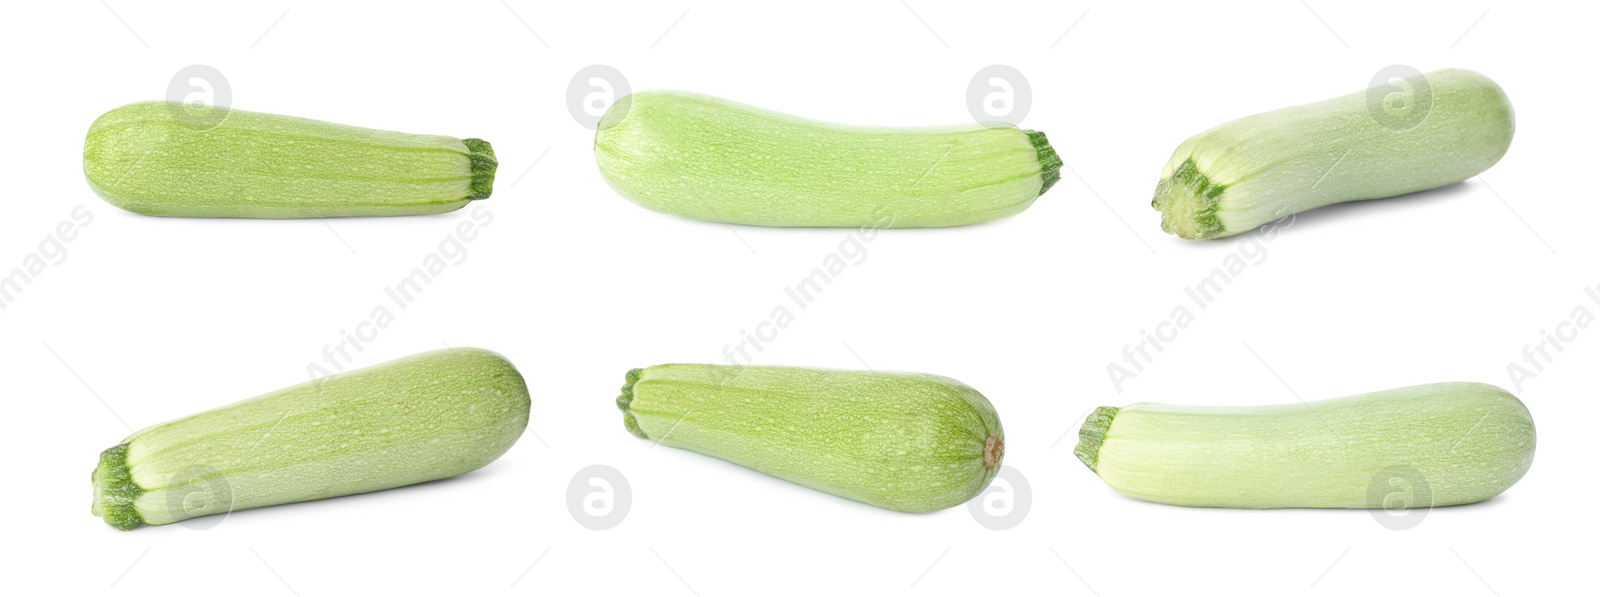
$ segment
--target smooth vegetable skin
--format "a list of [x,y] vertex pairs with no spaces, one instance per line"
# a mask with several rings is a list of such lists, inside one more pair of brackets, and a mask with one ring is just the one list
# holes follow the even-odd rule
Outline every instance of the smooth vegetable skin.
[[421,354],[303,384],[141,430],[104,452],[93,474],[94,496],[92,512],[113,527],[126,530],[237,510],[375,491],[455,476],[483,467],[507,451],[521,435],[529,419],[529,395],[522,376],[511,363],[493,352],[471,348],[456,348]]
[[669,91],[649,91],[632,94],[616,102],[601,119],[595,141],[595,155],[603,176],[620,194],[649,209],[699,220],[777,227],[936,227],[974,224],[1021,213],[1058,180],[1061,161],[1042,132],[977,125],[919,128],[883,128],[840,125],[809,120],[703,95]]
[[[304,218],[430,214],[450,212],[491,194],[497,162],[488,141],[391,132],[219,107],[188,107],[168,102],[146,102],[119,107],[99,117],[90,128],[84,147],[83,169],[92,189],[109,203],[128,211],[157,216],[264,218]],[[213,127],[196,125],[221,120]]]
[[929,512],[965,503],[986,488],[999,470],[1004,450],[1004,434],[995,410],[981,394],[962,383],[940,376],[783,367],[673,364],[632,370],[617,402],[628,430],[641,438],[715,457],[825,492],[898,511]]
[[[1235,235],[1298,212],[1337,203],[1391,197],[1461,182],[1492,167],[1508,150],[1515,128],[1512,108],[1504,91],[1487,77],[1469,70],[1440,70],[1394,83],[1389,94],[1363,92],[1238,119],[1191,137],[1177,148],[1163,170],[1151,205],[1162,213],[1162,229],[1186,239],[1206,239]],[[1406,110],[1426,111],[1419,123],[1400,121]],[[1397,109],[1394,117],[1380,110]]]
[[1517,482],[1531,466],[1535,449],[1535,428],[1529,412],[1516,397],[1494,386],[1476,383],[1437,383],[1314,402],[1258,407],[1192,407],[1145,403],[1097,409],[1082,426],[1076,455],[1111,487],[1128,496],[1149,501],[1186,506],[1249,508],[1381,508],[1390,480],[1385,471],[1402,470],[1425,483],[1432,501],[1412,507],[1443,506],[1473,503],[1494,497]]

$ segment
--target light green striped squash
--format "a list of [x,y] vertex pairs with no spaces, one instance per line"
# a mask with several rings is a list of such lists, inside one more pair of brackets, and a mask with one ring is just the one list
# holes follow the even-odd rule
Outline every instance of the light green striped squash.
[[1076,455],[1116,491],[1138,499],[1174,505],[1240,508],[1382,508],[1395,478],[1405,482],[1414,499],[1427,501],[1410,507],[1446,506],[1473,503],[1498,495],[1522,478],[1532,464],[1537,437],[1530,413],[1516,397],[1496,387],[1478,383],[1439,383],[1306,403],[1251,407],[1176,406],[1150,403],[1098,408],[1082,425]]
[[259,218],[304,218],[430,214],[450,212],[491,194],[497,162],[490,144],[481,140],[391,132],[213,106],[197,107],[161,101],[129,104],[103,114],[90,128],[84,145],[83,168],[92,190],[112,204],[128,211],[157,216]]
[[1018,214],[1059,180],[1060,160],[1043,133],[999,126],[973,125],[919,128],[846,126],[810,120],[702,95],[671,91],[644,91],[621,98],[604,114],[595,137],[595,154],[601,173],[616,191],[645,208],[689,218],[725,223],[785,227],[937,227],[973,224]]
[[1389,82],[1390,86],[1241,118],[1193,136],[1178,146],[1164,168],[1151,205],[1162,214],[1162,229],[1186,239],[1220,238],[1238,234],[1296,213],[1331,204],[1396,196],[1462,182],[1494,166],[1510,147],[1515,125],[1511,104],[1502,89],[1490,79],[1473,71],[1448,69]]
[[95,494],[91,512],[113,527],[125,530],[245,509],[376,491],[456,476],[483,467],[507,451],[522,434],[528,422],[530,398],[523,378],[512,364],[496,353],[476,348],[455,348],[420,354],[294,386],[138,431],[103,453],[92,477]]
[[641,438],[715,457],[831,494],[902,512],[929,512],[963,504],[983,491],[999,471],[1004,450],[1004,432],[991,403],[975,390],[952,379],[927,374],[851,371],[788,367],[672,364],[632,370],[617,402],[628,430]]

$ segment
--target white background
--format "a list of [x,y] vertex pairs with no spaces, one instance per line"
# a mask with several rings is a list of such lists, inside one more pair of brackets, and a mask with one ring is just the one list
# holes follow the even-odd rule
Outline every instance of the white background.
[[[0,274],[22,265],[79,205],[94,218],[0,314],[6,526],[0,577],[10,594],[634,594],[645,595],[1058,593],[1102,596],[1189,593],[1534,595],[1578,591],[1594,561],[1594,421],[1600,329],[1586,329],[1518,392],[1537,420],[1541,441],[1532,471],[1505,494],[1481,505],[1434,510],[1413,530],[1385,529],[1365,511],[1242,511],[1187,509],[1139,502],[1115,494],[1071,456],[1078,420],[1090,407],[1144,401],[1196,404],[1282,404],[1436,381],[1472,380],[1513,388],[1505,368],[1581,305],[1600,314],[1583,289],[1600,284],[1593,184],[1595,10],[1583,3],[1496,2],[980,3],[885,0],[774,5],[704,2],[234,3],[90,1],[6,5],[0,26],[7,108]],[[997,407],[1007,428],[1007,464],[1028,477],[1033,507],[1019,526],[1002,532],[981,527],[966,508],[909,516],[846,501],[628,435],[612,402],[627,369],[668,362],[716,362],[847,238],[848,231],[733,228],[649,212],[612,193],[593,165],[591,135],[566,112],[566,84],[578,69],[598,62],[623,71],[634,89],[683,88],[829,121],[891,126],[966,122],[965,87],[979,67],[1006,63],[1028,75],[1034,99],[1024,127],[1045,130],[1068,165],[1061,182],[1021,216],[963,229],[886,231],[758,356],[756,363],[938,372],[980,388]],[[194,63],[226,74],[235,107],[408,132],[487,138],[502,160],[494,197],[475,205],[493,213],[467,251],[353,359],[359,367],[447,345],[493,348],[520,366],[534,395],[530,433],[497,463],[455,480],[362,496],[240,512],[205,532],[174,525],[118,533],[88,514],[95,455],[135,429],[306,380],[308,365],[388,299],[383,293],[439,249],[468,211],[429,217],[292,221],[163,220],[120,211],[94,196],[80,174],[82,135],[97,115],[125,103],[162,98],[173,73]],[[1299,217],[1135,379],[1115,389],[1105,369],[1248,240],[1191,243],[1163,234],[1148,201],[1162,165],[1181,139],[1234,117],[1360,90],[1379,69],[1398,62],[1419,68],[1470,67],[1499,81],[1517,107],[1517,138],[1501,164],[1462,185],[1411,197],[1321,210]],[[631,481],[634,507],[619,527],[595,532],[576,523],[564,500],[572,475],[591,463],[616,467]]]

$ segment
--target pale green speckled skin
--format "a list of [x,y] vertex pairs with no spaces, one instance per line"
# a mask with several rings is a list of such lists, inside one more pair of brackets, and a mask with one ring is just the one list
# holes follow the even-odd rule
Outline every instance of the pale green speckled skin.
[[164,524],[209,514],[376,491],[455,476],[483,467],[507,451],[522,434],[528,422],[530,398],[523,378],[512,364],[496,353],[476,348],[455,348],[425,353],[291,387],[138,431],[108,451],[94,475],[96,501],[92,511],[118,529]]
[[848,371],[789,367],[670,364],[634,370],[619,402],[631,431],[664,445],[695,451],[832,494],[903,512],[931,512],[965,503],[987,487],[1001,466],[1004,434],[996,411],[980,393],[955,380],[927,374]]
[[[1388,128],[1370,113],[1367,91],[1241,118],[1193,136],[1176,149],[1163,170],[1152,206],[1163,213],[1162,229],[1187,239],[1219,238],[1241,233],[1292,214],[1335,203],[1391,197],[1461,182],[1490,168],[1506,153],[1514,135],[1515,121],[1512,107],[1504,91],[1489,78],[1469,70],[1449,69],[1422,74],[1432,91],[1432,107],[1418,125],[1402,130]],[[1192,163],[1193,172],[1182,175],[1185,162]]]
[[1084,424],[1079,454],[1111,488],[1134,498],[1174,505],[1245,508],[1382,508],[1368,495],[1376,474],[1390,467],[1409,467],[1419,473],[1431,490],[1432,506],[1468,504],[1494,497],[1516,483],[1532,465],[1536,441],[1535,427],[1527,409],[1516,397],[1494,386],[1477,383],[1437,383],[1314,402],[1257,407],[1195,407],[1140,403],[1117,409],[1103,409]]
[[920,128],[883,128],[839,125],[800,118],[703,95],[670,91],[644,91],[625,97],[611,107],[601,121],[595,139],[595,155],[602,174],[617,192],[648,209],[700,220],[763,226],[812,227],[937,227],[975,224],[1022,212],[1059,177],[1060,161],[1042,134],[1017,129],[976,125]]
[[[128,211],[157,216],[267,218],[411,215],[449,212],[490,194],[496,162],[487,142],[442,136],[406,134],[233,109],[213,129],[192,128],[174,116],[172,104],[157,101],[132,104],[109,111],[93,123],[84,144],[83,169],[92,189],[107,201]],[[189,108],[196,118],[226,108]]]

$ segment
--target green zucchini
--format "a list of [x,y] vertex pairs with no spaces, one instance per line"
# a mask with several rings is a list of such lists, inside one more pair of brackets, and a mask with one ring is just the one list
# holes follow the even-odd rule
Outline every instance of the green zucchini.
[[1082,424],[1076,456],[1116,491],[1141,500],[1185,506],[1245,508],[1384,508],[1371,489],[1388,486],[1390,470],[1407,470],[1427,484],[1432,502],[1419,506],[1446,506],[1473,503],[1498,495],[1518,481],[1530,467],[1535,451],[1535,428],[1528,410],[1516,397],[1494,386],[1476,383],[1438,383],[1307,403],[1254,407],[1201,407],[1140,403],[1120,408],[1100,407]]
[[1505,92],[1489,78],[1469,70],[1447,69],[1390,82],[1388,94],[1380,87],[1315,103],[1245,117],[1195,135],[1178,146],[1164,168],[1151,205],[1162,214],[1162,229],[1188,240],[1233,236],[1298,212],[1337,203],[1391,197],[1462,182],[1492,167],[1508,150],[1515,128],[1513,111]]
[[509,450],[528,424],[529,396],[524,380],[513,365],[496,353],[476,348],[455,348],[425,353],[291,387],[138,431],[103,453],[92,477],[95,494],[91,512],[113,527],[125,530],[236,510],[370,492],[455,476],[483,467]]
[[[213,106],[195,107],[160,101],[131,104],[107,112],[91,125],[84,147],[83,168],[92,189],[106,201],[127,211],[158,216],[263,218],[305,218],[429,214],[449,212],[490,195],[497,164],[491,145],[483,140],[390,132]],[[202,121],[216,126],[195,126]]]
[[849,371],[787,367],[671,364],[629,371],[618,403],[627,429],[639,437],[715,457],[828,493],[903,512],[930,512],[964,503],[982,492],[999,471],[1004,450],[1004,432],[991,403],[975,390],[955,380],[927,374]]
[[839,125],[804,119],[703,95],[668,91],[649,91],[631,94],[616,102],[601,119],[595,139],[595,154],[601,173],[617,192],[646,208],[693,219],[739,224],[788,227],[936,227],[974,224],[1020,213],[1059,179],[1060,160],[1043,133],[1007,127],[977,125],[919,128],[881,128]]

